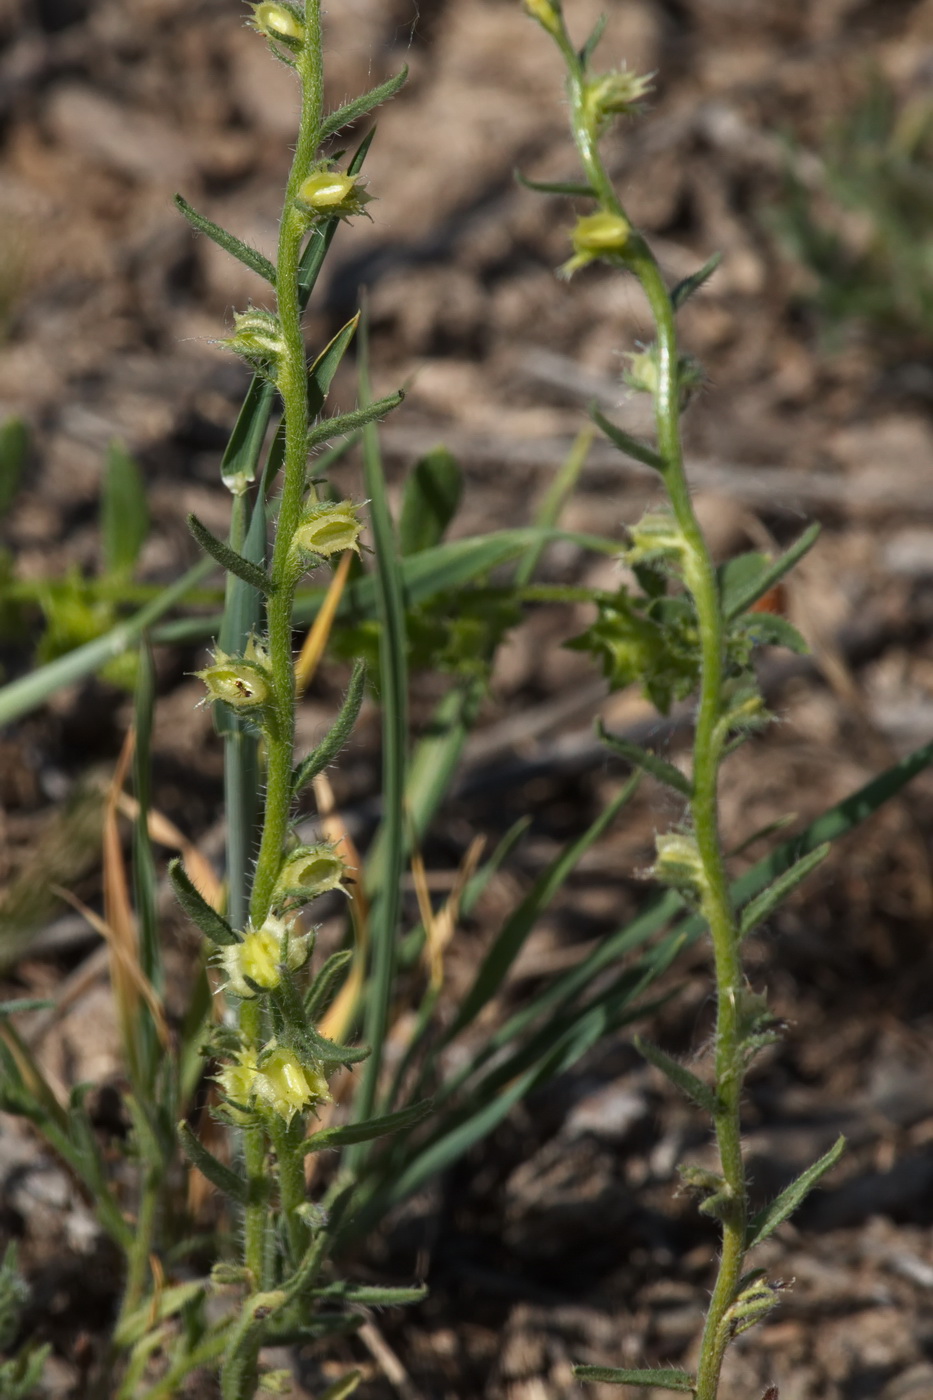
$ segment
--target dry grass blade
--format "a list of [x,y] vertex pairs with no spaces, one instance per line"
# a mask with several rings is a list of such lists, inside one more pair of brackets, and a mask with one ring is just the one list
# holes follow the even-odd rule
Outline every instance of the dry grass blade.
[[[178,851],[182,858],[185,870],[199,892],[210,905],[219,912],[223,910],[225,899],[223,884],[218,878],[210,861],[183,834],[169,819],[157,810],[150,810],[147,823],[149,837],[154,842],[169,849]],[[132,821],[137,817],[139,809],[135,798],[125,793],[120,793],[118,803],[120,812]]]
[[448,898],[436,913],[432,910],[428,879],[420,852],[413,852],[411,859],[412,876],[420,913],[425,931],[425,943],[423,955],[428,971],[432,991],[438,991],[442,986],[444,974],[444,954],[453,936],[459,916],[460,904],[467,885],[477,870],[485,845],[485,838],[477,835],[471,843],[458,870]]
[[329,586],[323,603],[306,637],[295,665],[296,697],[300,698],[311,681],[326,647],[334,620],[342,598],[354,552],[347,550],[343,554]]

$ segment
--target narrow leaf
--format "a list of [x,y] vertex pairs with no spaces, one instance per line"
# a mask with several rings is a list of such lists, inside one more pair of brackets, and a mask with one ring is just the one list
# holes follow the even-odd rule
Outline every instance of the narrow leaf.
[[108,448],[101,503],[101,522],[104,566],[107,574],[131,575],[148,532],[150,523],[145,488],[140,469],[120,443],[112,442]]
[[340,974],[353,957],[353,949],[343,949],[330,956],[314,979],[304,998],[304,1013],[308,1022],[316,1023],[326,1009]]
[[310,450],[334,437],[338,437],[375,422],[403,402],[404,392],[400,390],[373,403],[334,417],[326,419],[314,425],[308,436],[308,449]]
[[590,409],[591,417],[614,445],[629,456],[660,473],[665,471],[665,461],[655,449],[611,422],[594,404]]
[[412,1127],[429,1115],[433,1107],[433,1100],[425,1099],[405,1109],[361,1122],[322,1130],[309,1136],[301,1147],[305,1155],[327,1148],[341,1147],[365,1142]]
[[309,371],[308,407],[310,419],[316,418],[322,408],[337,370],[356,333],[359,322],[359,313],[341,328],[315,360]]
[[255,478],[262,448],[268,428],[276,395],[275,386],[258,374],[253,377],[238,415],[237,421],[222,458],[220,472],[223,483],[235,495],[240,495]]
[[403,556],[414,554],[439,544],[458,509],[463,492],[463,475],[457,459],[442,445],[428,453],[416,463],[405,482],[398,530],[400,551]]
[[25,998],[19,998],[0,1002],[0,1019],[29,1012],[54,1008],[56,1002],[45,999]]
[[670,296],[673,307],[677,310],[704,285],[717,269],[722,259],[722,254],[717,252],[696,272],[678,282],[671,291]]
[[586,69],[592,56],[602,37],[607,23],[607,17],[605,13],[599,17],[587,39],[579,51],[579,56],[582,68]]
[[343,104],[327,117],[323,123],[319,139],[321,143],[346,126],[362,117],[398,92],[407,80],[409,70],[406,64],[399,73],[366,93]]
[[398,1306],[414,1304],[423,1300],[427,1295],[427,1286],[403,1287],[382,1287],[374,1285],[358,1285],[343,1281],[339,1281],[310,1291],[309,1296],[327,1300],[336,1300],[361,1306]]
[[514,173],[515,178],[519,184],[528,189],[538,193],[587,198],[597,198],[595,192],[590,185],[577,182],[536,181],[524,176],[517,168]]
[[805,1198],[823,1176],[839,1161],[846,1147],[846,1139],[841,1135],[830,1150],[806,1170],[769,1204],[755,1215],[749,1224],[745,1248],[749,1250],[769,1237],[780,1224],[795,1212]]
[[724,595],[723,608],[725,620],[731,621],[745,611],[779,582],[814,545],[820,533],[820,525],[814,522],[782,556],[755,576]]
[[13,502],[19,490],[29,448],[29,433],[25,423],[20,418],[8,418],[0,428],[0,517],[6,514]]
[[694,1379],[689,1373],[676,1369],[619,1369],[585,1365],[573,1367],[573,1374],[576,1379],[598,1383],[650,1387],[682,1392],[694,1392],[696,1388]]
[[210,906],[187,875],[180,860],[175,858],[168,866],[168,872],[176,897],[184,910],[210,941],[219,946],[232,946],[242,941],[221,915]]
[[740,937],[744,937],[766,920],[783,901],[830,853],[830,843],[824,843],[798,861],[782,874],[767,888],[745,906],[740,915]]
[[214,536],[193,513],[187,516],[188,528],[199,545],[209,555],[226,571],[233,574],[258,591],[267,595],[272,593],[274,589],[273,582],[264,569],[249,561],[223,541]]
[[597,724],[597,732],[600,740],[621,757],[634,766],[643,770],[688,799],[692,793],[692,785],[689,779],[673,765],[621,736],[614,735],[608,732],[601,719]]
[[249,1188],[246,1180],[222,1162],[203,1146],[188,1124],[183,1121],[178,1125],[178,1137],[186,1157],[220,1192],[240,1205],[246,1206],[249,1196]]
[[174,196],[175,205],[195,230],[205,235],[222,248],[265,280],[274,288],[276,284],[276,270],[272,262],[261,253],[195,210],[179,193]]
[[365,691],[365,665],[358,660],[354,665],[344,702],[334,724],[320,744],[299,764],[294,772],[292,790],[295,797],[318,774],[336,758],[347,742],[357,720]]
[[636,1048],[642,1056],[663,1073],[691,1101],[711,1116],[716,1116],[720,1109],[718,1097],[713,1089],[679,1062],[655,1045],[639,1036],[635,1036],[634,1043]]

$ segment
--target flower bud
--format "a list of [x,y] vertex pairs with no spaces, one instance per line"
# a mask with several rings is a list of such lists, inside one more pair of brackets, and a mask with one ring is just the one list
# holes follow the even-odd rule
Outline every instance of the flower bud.
[[297,196],[298,205],[308,213],[316,217],[333,216],[345,219],[364,213],[364,205],[372,199],[360,186],[358,177],[323,169],[310,174],[300,185]]
[[326,558],[349,549],[360,552],[359,541],[362,525],[357,516],[357,506],[351,501],[346,500],[339,502],[316,502],[307,507],[292,538],[291,551],[293,558],[305,566],[313,559]]
[[228,655],[218,647],[214,649],[213,664],[195,673],[204,683],[208,689],[207,703],[222,701],[233,709],[246,712],[260,709],[269,702],[273,694],[273,684],[266,651],[251,638],[242,657]]
[[693,903],[700,904],[708,884],[696,840],[692,835],[677,832],[658,835],[656,839],[656,861],[651,873],[661,883],[678,890]]
[[278,365],[285,352],[284,339],[279,319],[274,313],[250,307],[246,312],[234,313],[234,335],[220,342],[225,347],[242,358],[255,370],[266,377],[274,379]]
[[603,210],[591,215],[580,218],[571,234],[575,255],[560,268],[560,275],[566,278],[571,277],[575,271],[602,257],[622,254],[627,244],[631,231],[631,225],[623,215]]
[[558,0],[524,0],[524,7],[527,13],[541,24],[544,29],[554,37],[558,37],[562,31],[562,23]]
[[297,934],[294,925],[270,915],[260,929],[248,929],[241,942],[222,948],[216,958],[228,977],[227,989],[245,1000],[256,996],[255,987],[270,990],[279,985],[283,968],[293,972],[303,966],[310,954],[314,940],[314,933]]
[[629,113],[636,109],[638,104],[651,89],[651,75],[640,76],[623,68],[593,79],[585,84],[583,96],[583,107],[586,123],[591,131],[598,132],[612,116]]
[[348,868],[331,843],[322,843],[311,847],[299,847],[288,856],[282,866],[273,893],[273,903],[280,906],[285,903],[299,901],[305,903],[322,894],[334,889],[344,889],[342,882],[347,873]]
[[270,39],[283,42],[290,47],[300,46],[305,36],[305,29],[299,12],[294,5],[283,3],[261,3],[254,6],[252,27]]

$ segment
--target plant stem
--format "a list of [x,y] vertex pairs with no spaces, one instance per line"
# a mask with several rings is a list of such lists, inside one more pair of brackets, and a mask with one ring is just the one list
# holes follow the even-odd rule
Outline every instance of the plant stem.
[[295,581],[288,556],[299,520],[305,491],[308,428],[307,363],[302,329],[298,276],[302,245],[308,222],[296,205],[296,195],[315,158],[323,116],[323,84],[320,0],[305,0],[305,40],[296,60],[302,95],[299,133],[287,187],[278,247],[276,283],[277,303],[284,347],[277,382],[283,403],[285,430],[283,485],[271,572],[274,588],[268,604],[269,647],[274,696],[267,743],[267,767],[264,821],[251,902],[252,921],[258,928],[268,915],[288,832],[293,758],[295,682],[292,649],[292,612]]
[[[266,1143],[263,1127],[256,1125],[246,1127],[243,1131],[244,1166],[248,1185],[247,1202],[244,1214],[244,1263],[251,1272],[255,1289],[260,1290],[265,1286],[266,1230],[267,1222]],[[262,1016],[257,1002],[245,1001],[240,1004],[239,1012],[240,1032],[245,1042],[252,1044],[259,1043],[262,1027]]]

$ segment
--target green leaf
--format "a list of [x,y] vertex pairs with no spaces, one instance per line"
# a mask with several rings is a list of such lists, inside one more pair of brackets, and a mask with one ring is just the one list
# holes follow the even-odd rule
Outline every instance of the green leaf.
[[717,252],[696,272],[678,282],[671,291],[670,296],[673,307],[677,310],[704,285],[717,269],[722,259],[722,254]]
[[25,423],[20,418],[8,418],[0,428],[0,518],[8,512],[19,490],[29,450],[29,433]]
[[309,418],[313,420],[320,413],[337,370],[358,329],[359,313],[340,329],[312,364],[309,373],[309,387],[308,400]]
[[573,1374],[576,1379],[598,1383],[650,1387],[683,1392],[694,1392],[696,1388],[694,1378],[687,1372],[677,1369],[658,1368],[640,1369],[621,1369],[582,1365],[573,1367]]
[[144,483],[139,467],[118,442],[112,442],[108,449],[101,505],[101,520],[104,566],[107,573],[128,576],[132,574],[149,530],[150,523]]
[[186,1122],[182,1121],[177,1125],[178,1139],[187,1158],[221,1193],[242,1206],[247,1205],[249,1198],[249,1187],[246,1179],[223,1163],[204,1147]]
[[597,198],[596,193],[590,185],[578,182],[535,181],[524,176],[521,171],[516,169],[513,174],[517,182],[524,187],[537,193],[587,198]]
[[383,1287],[371,1285],[358,1285],[343,1281],[339,1281],[325,1286],[311,1290],[309,1296],[325,1300],[336,1300],[361,1306],[399,1306],[415,1304],[425,1299],[428,1293],[427,1286],[403,1287]]
[[646,772],[688,799],[692,794],[692,785],[689,779],[673,765],[644,749],[639,745],[620,736],[611,734],[605,729],[602,719],[596,723],[599,739],[620,756],[634,766]]
[[221,915],[208,904],[187,875],[179,858],[170,861],[168,872],[176,897],[184,910],[209,940],[220,947],[233,946],[242,940]]
[[347,742],[357,720],[364,695],[366,670],[363,662],[357,660],[352,672],[346,697],[335,722],[322,741],[295,769],[292,787],[293,796],[297,796],[307,784],[336,758]]
[[820,525],[815,523],[808,527],[794,544],[777,560],[769,565],[762,555],[754,553],[741,556],[722,567],[719,575],[723,613],[726,620],[731,621],[750,608],[752,604],[774,587],[814,545],[820,533]]
[[400,553],[405,556],[423,551],[440,543],[459,506],[463,489],[463,475],[457,459],[442,445],[428,453],[416,463],[405,482],[398,531]]
[[579,52],[580,63],[584,71],[588,66],[591,58],[603,35],[607,21],[607,14],[602,14],[596,22],[591,32]]
[[767,1206],[757,1213],[750,1222],[746,1239],[746,1250],[753,1248],[769,1237],[780,1224],[795,1212],[805,1198],[818,1182],[839,1160],[845,1151],[846,1141],[845,1136],[840,1136],[831,1149],[799,1176]]
[[663,457],[648,444],[634,437],[608,419],[594,404],[590,409],[591,417],[615,446],[634,459],[662,474],[666,469]]
[[176,207],[195,230],[205,235],[218,245],[269,283],[274,290],[276,284],[276,270],[272,262],[261,253],[195,210],[180,194],[176,194],[174,200]]
[[806,655],[809,651],[808,645],[797,629],[784,617],[766,612],[744,614],[737,624],[753,642],[756,646],[782,646],[799,655]]
[[400,405],[404,398],[404,392],[400,390],[377,401],[346,413],[322,420],[313,426],[308,435],[308,451],[312,450],[316,447],[334,437],[338,437],[375,422]]
[[606,831],[620,810],[635,792],[639,780],[636,774],[617,794],[578,840],[569,845],[539,879],[506,922],[483,961],[470,988],[462,998],[457,1013],[441,1038],[445,1045],[476,1017],[498,990],[541,912],[563,885],[573,869],[591,847]]
[[271,594],[275,588],[273,582],[265,570],[250,561],[212,534],[194,514],[190,513],[187,517],[188,528],[198,544],[209,555],[227,572],[233,574],[251,587],[264,594]]
[[327,1006],[340,973],[353,959],[353,949],[343,949],[333,954],[327,959],[304,996],[304,1016],[309,1023],[317,1023]]
[[425,1099],[407,1108],[361,1122],[325,1129],[310,1135],[301,1146],[304,1155],[325,1149],[341,1147],[371,1141],[383,1136],[408,1129],[427,1117],[433,1109],[433,1100]]
[[45,999],[27,998],[19,998],[0,1002],[0,1019],[28,1012],[50,1009],[57,1004],[53,1001]]
[[720,1103],[717,1095],[713,1089],[679,1062],[655,1045],[639,1036],[634,1036],[634,1045],[642,1056],[663,1073],[686,1097],[712,1117],[716,1116],[720,1110]]
[[409,70],[406,64],[399,73],[366,93],[343,104],[326,118],[322,126],[319,140],[321,144],[344,127],[364,116],[398,92],[407,80]]
[[782,902],[830,853],[830,843],[824,843],[808,854],[804,856],[783,873],[759,895],[748,903],[741,912],[739,922],[740,937],[744,938],[758,926],[763,923]]

